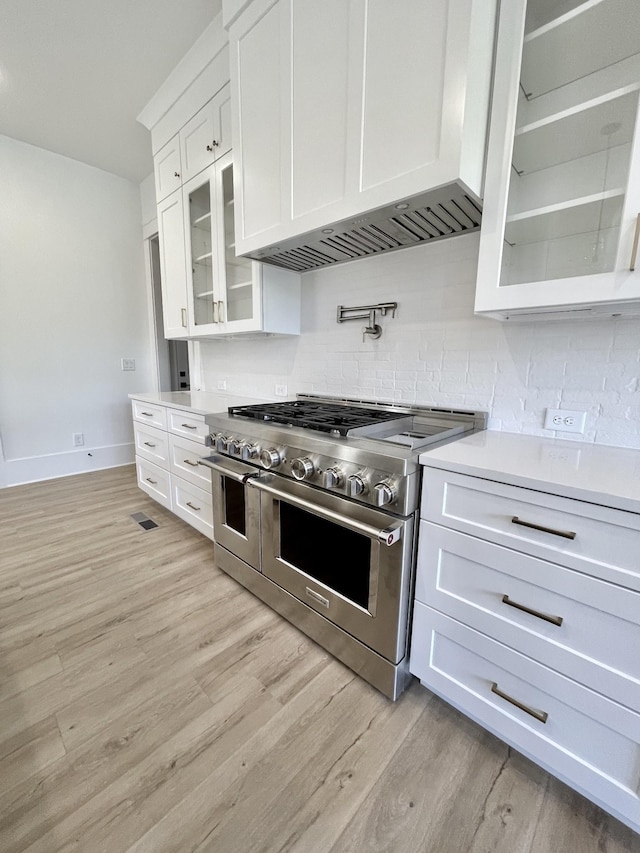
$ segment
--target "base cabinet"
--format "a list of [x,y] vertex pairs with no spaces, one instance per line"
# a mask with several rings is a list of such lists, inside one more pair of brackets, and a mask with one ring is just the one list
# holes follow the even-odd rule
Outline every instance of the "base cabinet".
[[426,687],[640,833],[640,673],[637,650],[640,645],[640,571],[634,556],[640,547],[640,518],[638,514],[457,472],[426,467],[424,472],[410,668]]
[[203,415],[186,411],[133,400],[132,405],[133,410],[137,479],[139,487],[152,498],[213,541],[213,514],[210,470],[199,464],[199,460],[210,454],[205,442],[208,431]]

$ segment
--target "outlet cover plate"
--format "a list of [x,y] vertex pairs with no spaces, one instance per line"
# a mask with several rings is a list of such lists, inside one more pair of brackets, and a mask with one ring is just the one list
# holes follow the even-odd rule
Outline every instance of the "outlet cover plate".
[[288,396],[288,392],[287,385],[283,384],[276,384],[274,390],[275,396],[279,396],[284,397]]
[[121,369],[124,371],[135,371],[136,367],[135,358],[121,358]]
[[586,422],[586,412],[562,409],[547,409],[544,425],[545,429],[575,433],[584,433]]
[[217,383],[217,390],[222,391],[226,391],[227,389],[227,385],[226,380],[218,380]]

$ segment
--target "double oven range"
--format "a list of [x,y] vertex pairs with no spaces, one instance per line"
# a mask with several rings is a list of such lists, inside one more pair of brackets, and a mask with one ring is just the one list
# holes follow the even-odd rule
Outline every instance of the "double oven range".
[[481,413],[298,394],[297,400],[229,408],[228,412],[205,416],[216,453],[200,461],[212,470],[215,555],[217,565],[390,698],[396,699],[408,684],[408,635],[416,551],[420,475],[419,454],[424,450],[486,426],[486,413]]

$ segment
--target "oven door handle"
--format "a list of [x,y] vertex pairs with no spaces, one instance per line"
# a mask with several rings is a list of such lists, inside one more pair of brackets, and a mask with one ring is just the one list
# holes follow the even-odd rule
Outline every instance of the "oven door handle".
[[241,474],[231,470],[224,465],[213,461],[216,457],[208,457],[198,460],[198,464],[207,467],[220,474],[243,485],[247,483],[252,478],[258,478],[260,475],[260,471],[253,471]]
[[344,515],[278,489],[263,480],[253,479],[246,481],[248,486],[252,486],[277,498],[314,514],[329,521],[336,522],[347,528],[376,540],[389,547],[400,540],[404,522],[395,522],[386,527],[382,528],[349,518]]

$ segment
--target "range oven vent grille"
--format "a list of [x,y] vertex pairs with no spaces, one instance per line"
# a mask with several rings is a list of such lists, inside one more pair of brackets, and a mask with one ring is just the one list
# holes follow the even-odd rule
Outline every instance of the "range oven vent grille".
[[251,254],[254,259],[294,271],[301,272],[334,264],[474,231],[480,227],[481,209],[477,201],[455,184],[430,195],[411,202],[406,210],[388,207],[358,219],[339,223],[330,234],[320,231],[286,242],[276,248]]

